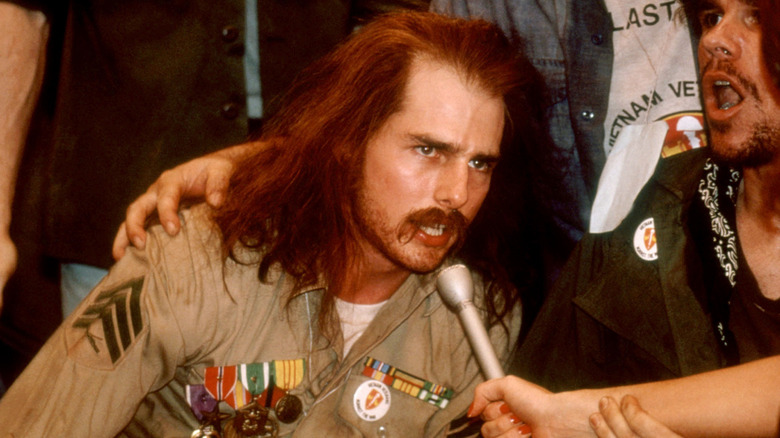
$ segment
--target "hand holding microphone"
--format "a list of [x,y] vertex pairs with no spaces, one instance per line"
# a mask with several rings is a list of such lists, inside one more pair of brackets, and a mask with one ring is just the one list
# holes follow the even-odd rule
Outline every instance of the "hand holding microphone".
[[457,264],[444,269],[437,278],[437,286],[442,299],[458,316],[467,335],[468,341],[487,380],[506,376],[496,355],[478,311],[472,302],[474,293],[471,275],[467,267],[461,264]]

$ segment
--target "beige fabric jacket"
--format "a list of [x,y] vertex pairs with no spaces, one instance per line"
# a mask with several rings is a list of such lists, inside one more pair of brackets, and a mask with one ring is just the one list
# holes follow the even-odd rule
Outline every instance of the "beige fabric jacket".
[[[457,317],[445,307],[435,290],[435,274],[410,276],[386,304],[343,361],[340,341],[330,344],[318,332],[316,320],[322,289],[313,289],[300,294],[285,306],[291,287],[290,278],[277,271],[267,284],[258,280],[257,267],[223,260],[219,235],[207,217],[207,209],[198,207],[183,214],[185,227],[172,239],[158,227],[152,227],[145,252],[133,250],[116,265],[73,315],[64,322],[0,402],[0,433],[16,437],[189,436],[199,423],[185,401],[185,385],[203,383],[205,367],[304,358],[307,370],[301,384],[289,391],[302,399],[305,413],[293,425],[280,424],[279,436],[324,437],[377,436],[381,431],[388,437],[444,436],[452,420],[464,414],[472,399],[474,386],[483,380]],[[388,413],[377,421],[363,421],[352,405],[357,386],[370,379],[362,374],[368,355],[420,378],[453,389],[454,396],[444,410],[392,388]],[[489,332],[499,357],[506,362],[521,320],[516,310],[508,322],[512,336],[497,326]],[[476,295],[482,297],[481,283],[476,283]]]

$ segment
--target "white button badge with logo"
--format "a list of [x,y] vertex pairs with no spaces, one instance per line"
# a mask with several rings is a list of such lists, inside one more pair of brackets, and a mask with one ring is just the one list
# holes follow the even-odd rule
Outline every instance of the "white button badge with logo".
[[388,386],[381,382],[374,380],[369,380],[362,383],[355,392],[353,399],[353,406],[358,416],[367,421],[376,421],[384,417],[389,410],[391,403],[391,395]]
[[653,218],[646,219],[640,224],[635,232],[633,242],[634,248],[638,256],[647,261],[653,261],[658,258],[656,232]]

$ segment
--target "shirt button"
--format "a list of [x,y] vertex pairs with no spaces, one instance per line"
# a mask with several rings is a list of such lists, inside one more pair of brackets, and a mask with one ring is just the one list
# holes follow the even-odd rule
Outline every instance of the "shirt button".
[[604,42],[604,38],[602,34],[593,34],[591,37],[591,42],[595,45],[600,45]]
[[239,30],[235,26],[229,25],[222,28],[221,35],[223,41],[228,43],[233,42],[237,39],[239,34]]
[[235,119],[238,115],[238,109],[236,104],[231,102],[223,104],[220,110],[221,114],[225,119],[230,120]]
[[594,119],[595,117],[595,113],[591,111],[582,111],[580,115],[582,119],[586,121],[590,121]]

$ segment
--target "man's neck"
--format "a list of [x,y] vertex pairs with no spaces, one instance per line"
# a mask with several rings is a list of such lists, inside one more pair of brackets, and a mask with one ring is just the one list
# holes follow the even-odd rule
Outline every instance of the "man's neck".
[[354,282],[350,281],[351,285],[347,285],[344,291],[339,292],[338,297],[345,301],[358,304],[373,304],[385,301],[390,298],[393,294],[403,283],[410,274],[406,272],[403,277],[392,275],[385,276],[379,275],[373,275],[368,278],[358,280]]
[[780,264],[776,262],[780,259],[780,157],[771,163],[757,168],[747,168],[743,170],[743,178],[737,202],[737,230],[745,257],[763,295],[771,299],[780,299]]
[[388,261],[383,257],[364,256],[361,263],[354,263],[351,273],[347,276],[343,290],[337,292],[338,298],[348,302],[359,304],[373,304],[388,300],[412,273],[408,270]]

